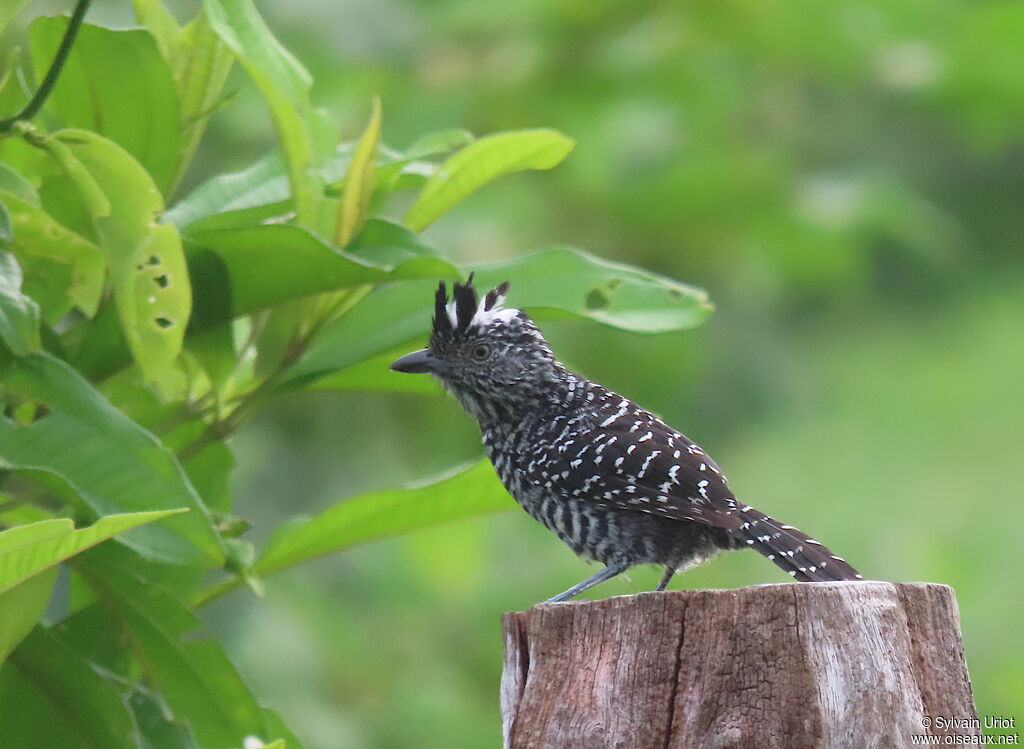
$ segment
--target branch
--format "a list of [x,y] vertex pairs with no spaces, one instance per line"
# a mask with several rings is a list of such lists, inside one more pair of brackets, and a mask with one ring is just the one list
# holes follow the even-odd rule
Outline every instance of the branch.
[[30,100],[21,111],[12,117],[0,121],[0,134],[10,132],[18,122],[31,120],[39,111],[52,91],[68,57],[91,0],[78,0],[55,56],[42,82]]

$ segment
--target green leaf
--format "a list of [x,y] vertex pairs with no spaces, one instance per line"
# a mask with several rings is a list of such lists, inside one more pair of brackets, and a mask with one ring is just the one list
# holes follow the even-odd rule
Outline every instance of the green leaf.
[[130,529],[183,512],[185,508],[173,510],[127,513],[102,517],[91,525],[76,530],[70,518],[60,518],[19,526],[0,532],[0,594],[6,593],[14,587],[45,570],[101,542]]
[[[607,261],[572,248],[558,248],[496,263],[479,265],[476,269],[477,287],[483,289],[507,280],[512,282],[508,305],[524,308],[537,317],[567,313],[633,332],[653,333],[685,329],[701,324],[712,309],[705,292],[631,266]],[[288,372],[289,387],[306,384],[333,373],[343,381],[343,370],[429,332],[435,282],[411,281],[375,291],[340,319],[323,329],[304,357]],[[382,369],[379,374],[381,380],[400,376]],[[380,389],[393,389],[385,383]]]
[[170,62],[176,55],[181,42],[181,30],[176,20],[161,0],[132,0],[133,9],[138,22],[147,29],[152,35],[164,60]]
[[[4,118],[12,116],[22,110],[28,102],[28,95],[21,84],[20,67],[20,60],[21,54],[19,49],[13,47],[8,50],[0,70],[0,110]],[[2,19],[8,3],[0,4],[0,19]],[[8,146],[4,145],[5,159],[9,159]]]
[[263,712],[264,722],[267,727],[267,735],[281,737],[274,742],[271,746],[275,746],[279,749],[286,747],[286,749],[302,749],[302,745],[297,738],[284,723],[278,714],[269,708],[264,707]]
[[[22,8],[27,4],[28,0],[5,0],[4,4],[0,4],[0,35],[5,30],[10,21],[14,19]],[[3,116],[8,116],[6,112]]]
[[39,309],[35,302],[21,292],[22,279],[21,268],[11,253],[0,250],[0,339],[16,356],[41,349],[39,329],[40,322]]
[[[457,272],[454,266],[440,257],[435,249],[422,243],[416,236],[403,226],[383,219],[372,219],[365,223],[362,230],[349,244],[345,249],[348,254],[379,266],[395,269],[407,261],[419,258],[426,258],[443,262],[443,271],[437,266],[438,274],[443,273],[455,276]],[[402,277],[411,278],[418,277],[415,273]]]
[[177,600],[145,577],[117,550],[101,548],[82,556],[75,565],[129,633],[139,651],[148,682],[158,688],[175,717],[191,724],[201,747],[241,747],[246,736],[256,736],[266,741],[276,739],[266,722],[261,708],[215,639],[205,636],[201,622]]
[[185,344],[209,378],[217,398],[222,394],[224,386],[236,365],[236,355],[232,325],[232,310],[231,279],[226,266],[217,253],[201,248],[187,254],[189,273],[194,287],[195,309],[190,323],[191,327]]
[[357,144],[345,178],[345,186],[339,208],[334,235],[334,244],[343,248],[358,232],[365,220],[376,183],[374,159],[381,128],[381,105],[379,97],[374,97],[370,120]]
[[39,195],[31,181],[22,174],[8,165],[0,161],[0,189],[34,205],[39,205]]
[[521,257],[478,266],[475,280],[480,288],[488,288],[506,280],[512,281],[509,305],[541,311],[555,310],[586,318],[620,329],[641,333],[660,333],[691,328],[702,324],[713,308],[705,291],[626,264],[605,260],[574,248],[559,247]]
[[118,691],[78,654],[66,646],[51,630],[36,628],[11,654],[0,670],[0,723],[3,727],[4,749],[35,749],[39,747],[50,749],[129,749],[134,748],[132,719]]
[[[251,226],[272,217],[283,216],[295,208],[290,196],[288,178],[280,151],[275,149],[249,167],[239,172],[216,176],[201,185],[166,212],[164,218],[184,230],[193,232],[221,228],[235,228]],[[445,151],[447,141],[439,138],[436,143],[426,142],[418,148],[416,158],[378,144],[376,164],[379,185],[377,191],[379,197],[383,191],[402,188],[402,179],[411,176],[424,180],[436,171],[436,166],[418,159]],[[331,157],[312,173],[326,184],[344,183],[344,178],[350,167],[355,144],[348,142],[338,145]]]
[[123,332],[115,304],[110,300],[101,305],[95,316],[88,325],[77,325],[72,327],[61,336],[62,354],[66,361],[86,379],[94,381],[101,381],[132,365],[132,356]]
[[384,146],[380,146],[376,172],[378,187],[371,201],[371,209],[378,208],[391,192],[420,189],[438,170],[438,166],[424,158],[434,155],[443,154],[472,140],[467,130],[463,135],[469,140],[456,142],[453,135],[449,135],[454,140],[446,141],[439,137],[435,142],[428,137],[421,146],[418,142],[412,146],[417,151],[403,154]]
[[179,235],[173,226],[154,222],[164,207],[161,196],[147,173],[131,156],[115,144],[95,134],[82,131],[63,131],[55,137],[68,144],[76,157],[98,181],[111,203],[111,214],[105,217],[93,217],[101,241],[101,247],[106,254],[119,315],[132,353],[147,379],[151,381],[161,376],[180,351],[191,309],[191,289]]
[[391,349],[384,353],[345,367],[338,371],[315,380],[308,388],[312,390],[331,390],[402,393],[420,395],[444,395],[443,389],[433,377],[394,377],[389,371],[389,365],[397,358],[413,349],[417,344],[410,342],[402,346]]
[[156,695],[140,687],[128,696],[128,703],[132,711],[139,735],[139,749],[201,749],[192,729],[186,721],[175,719],[164,702]]
[[309,560],[353,545],[479,514],[512,508],[514,504],[486,459],[470,467],[416,488],[374,492],[343,500],[314,518],[294,520],[278,528],[269,539],[264,551],[255,563],[254,571],[266,576]]
[[[363,361],[413,339],[429,330],[431,313],[431,299],[438,281],[432,280],[410,281],[377,289],[335,322],[325,327],[299,362],[288,371],[285,388],[294,388],[311,382],[333,372]],[[400,375],[382,370],[381,377],[395,377]]]
[[[76,305],[88,318],[95,315],[103,293],[106,263],[103,254],[96,245],[65,227],[39,206],[0,188],[0,196],[8,206],[16,234],[8,245],[26,267],[33,261],[32,266],[26,268],[25,287],[40,299],[45,293],[37,293],[37,289],[52,289],[51,293],[64,302],[52,313],[44,306],[48,321],[55,322],[54,317],[62,317],[69,305]],[[54,264],[62,267],[65,272],[61,275]]]
[[[164,220],[173,223],[181,229],[221,228],[224,224],[231,226],[253,225],[266,218],[286,212],[289,205],[289,190],[288,181],[280,151],[275,150],[242,171],[219,175],[201,185],[165,213]],[[226,213],[227,218],[215,226],[197,225],[202,219]]]
[[431,156],[447,153],[472,143],[476,138],[471,131],[459,128],[429,133],[417,139],[405,151],[405,157],[411,159],[420,159]]
[[223,442],[215,442],[190,459],[184,466],[189,479],[203,498],[208,507],[215,512],[228,513],[231,509],[231,498],[229,486],[232,472],[235,467],[235,458],[228,445]]
[[164,192],[169,196],[179,184],[194,156],[210,118],[222,102],[221,93],[234,61],[234,55],[212,29],[205,11],[201,11],[184,29],[180,28],[161,0],[133,0],[136,16],[154,36],[164,59],[171,67],[178,96],[180,138],[175,168]]
[[56,579],[58,568],[54,566],[30,578],[0,594],[0,665],[7,656],[28,634],[42,615],[50,598],[51,592]]
[[22,427],[0,417],[0,466],[11,470],[40,471],[57,477],[81,497],[98,516],[122,512],[187,508],[192,511],[172,517],[158,525],[141,527],[125,534],[120,540],[146,557],[180,563],[219,566],[223,561],[223,553],[205,507],[173,455],[150,434],[126,417],[65,363],[43,352],[14,358],[0,374],[0,383],[5,389],[46,404],[51,412],[44,418]]
[[[119,631],[119,624],[111,607],[101,600],[77,568],[85,557],[80,556],[71,560],[67,566],[69,573],[69,584],[75,597],[87,601],[83,607],[75,610],[48,630],[64,644],[103,673],[118,680],[122,689],[130,689],[140,676],[130,642],[122,637],[111,637],[110,633]],[[118,550],[145,567],[145,562],[125,548],[116,544],[107,544],[101,547],[105,551]]]
[[260,73],[268,78],[289,100],[297,105],[307,105],[312,82],[311,76],[298,60],[275,38],[259,14],[254,4],[246,0],[204,0],[203,5],[213,28],[229,47],[237,53],[247,66],[252,66]]
[[55,138],[44,138],[39,145],[57,161],[73,184],[80,198],[91,216],[96,217],[109,217],[111,210],[110,203],[102,189],[91,174],[64,143]]
[[74,306],[70,298],[69,291],[72,284],[72,272],[69,266],[51,263],[36,256],[19,253],[18,259],[24,272],[23,290],[39,307],[41,319],[51,326],[59,323]]
[[[179,35],[176,52],[170,59],[173,69],[179,97],[181,138],[176,168],[171,183],[171,189],[177,186],[194,156],[210,117],[221,102],[221,93],[234,61],[234,55],[212,28],[205,12],[201,12]],[[159,4],[159,0],[144,0],[154,2]]]
[[[52,519],[53,513],[42,509],[34,505],[13,503],[8,507],[0,512],[0,521],[5,527],[32,523]],[[4,494],[0,496],[0,501],[7,503],[12,499],[9,495]]]
[[267,27],[251,0],[204,0],[203,5],[212,27],[225,44],[234,52],[260,90],[270,110],[283,152],[299,224],[310,226],[315,215],[315,196],[308,174],[313,146],[308,120],[311,116],[309,97],[312,80],[307,70],[280,44]]
[[[381,221],[369,221],[352,245],[353,252],[339,251],[301,227],[277,224],[260,225],[246,228],[213,230],[190,234],[190,261],[202,250],[215,252],[226,268],[230,283],[226,289],[217,274],[203,274],[198,264],[193,264],[197,308],[219,299],[231,299],[231,315],[236,316],[316,293],[389,280],[454,275],[454,268],[448,262],[432,256],[400,227]],[[369,261],[366,256],[380,256],[380,262]],[[364,241],[362,233],[372,238]]]
[[[153,36],[142,29],[115,30],[86,23],[81,26],[74,45],[55,87],[46,103],[46,109],[57,116],[65,127],[94,131],[119,144],[142,164],[160,188],[165,188],[171,179],[177,158],[179,135],[178,98],[170,68],[161,55]],[[68,22],[66,17],[43,17],[33,22],[30,28],[31,51],[37,81],[45,74],[61,41]]]
[[503,174],[530,169],[550,169],[562,161],[575,146],[572,139],[554,130],[539,129],[507,132],[484,137],[467,146],[446,161],[433,177],[429,179],[418,197],[405,216],[405,223],[414,231],[421,231],[441,215],[470,194]]
[[9,213],[0,196],[0,246],[12,239],[13,235],[11,220]]
[[[250,226],[270,217],[282,215],[293,209],[288,180],[282,155],[279,150],[275,149],[249,167],[239,172],[220,175],[204,183],[165,213],[165,220],[172,222],[184,231],[186,227],[193,231]],[[343,143],[317,173],[326,182],[334,182],[341,179],[348,169],[354,146],[350,143]]]

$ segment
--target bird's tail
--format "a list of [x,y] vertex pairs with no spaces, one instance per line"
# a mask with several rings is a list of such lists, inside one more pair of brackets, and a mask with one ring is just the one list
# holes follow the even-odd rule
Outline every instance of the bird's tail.
[[741,527],[728,532],[739,542],[756,550],[801,582],[813,582],[859,580],[864,579],[849,563],[816,540],[792,526],[780,523],[774,519],[748,506],[740,510],[744,521]]

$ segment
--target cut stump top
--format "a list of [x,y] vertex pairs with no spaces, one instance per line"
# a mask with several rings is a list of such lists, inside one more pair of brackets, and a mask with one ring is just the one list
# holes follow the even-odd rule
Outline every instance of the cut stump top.
[[692,590],[622,596],[598,601],[537,605],[528,611],[504,614],[505,664],[500,688],[505,747],[780,747],[886,747],[911,745],[911,734],[942,733],[927,717],[942,715],[966,719],[977,718],[963,652],[958,611],[953,589],[937,583],[855,582],[765,585],[729,590]]

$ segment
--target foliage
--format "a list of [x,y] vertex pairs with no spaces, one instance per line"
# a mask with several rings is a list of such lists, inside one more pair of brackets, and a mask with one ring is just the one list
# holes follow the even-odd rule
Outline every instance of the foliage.
[[[343,142],[331,114],[312,106],[310,73],[276,39],[249,0],[205,0],[197,16],[181,27],[159,0],[134,0],[140,28],[118,29],[80,22],[88,1],[80,1],[74,18],[36,18],[27,28],[29,55],[4,73],[0,107],[14,115],[0,123],[0,485],[0,707],[5,746],[241,747],[257,740],[298,745],[286,727],[247,687],[215,638],[199,637],[198,607],[243,584],[262,594],[264,576],[352,545],[508,506],[507,498],[489,467],[482,464],[424,487],[375,493],[343,501],[316,517],[282,523],[261,553],[242,537],[248,522],[235,516],[229,484],[235,461],[226,440],[261,407],[303,389],[431,390],[388,374],[387,357],[427,332],[431,285],[464,275],[458,264],[429,246],[418,234],[471,193],[510,172],[553,169],[571,152],[574,141],[555,130],[515,130],[476,138],[462,130],[424,134],[403,150],[383,145],[382,102],[375,98],[362,136]],[[648,272],[563,246],[478,267],[483,282],[511,279],[521,302],[539,315],[574,316],[632,332],[662,332],[698,326],[711,308],[703,292]],[[223,88],[236,61],[260,92],[277,135],[276,148],[242,171],[214,176],[182,198],[177,195],[211,116],[228,102]],[[21,79],[41,81],[30,104]],[[68,568],[68,586],[56,586],[58,564]]]
[[[809,530],[880,579],[946,582],[956,587],[975,697],[982,714],[1013,714],[1024,701],[1024,653],[1017,636],[1024,598],[1005,594],[1019,587],[1014,523],[993,523],[990,508],[1022,495],[1018,457],[1022,444],[1024,358],[1019,355],[1024,266],[1020,261],[1024,24],[1021,4],[891,0],[671,3],[559,0],[494,7],[471,0],[363,4],[311,1],[312,24],[283,2],[260,6],[315,76],[317,100],[342,117],[347,133],[362,130],[369,96],[378,92],[387,105],[386,134],[397,144],[457,123],[482,133],[541,123],[571,134],[579,145],[558,170],[494,183],[426,230],[425,236],[464,260],[513,256],[555,238],[709,287],[720,312],[698,331],[640,338],[576,321],[545,321],[544,330],[565,362],[659,412],[710,451],[748,502]],[[238,664],[285,715],[299,717],[324,747],[340,732],[347,746],[474,747],[498,744],[496,629],[500,612],[533,604],[593,572],[522,513],[506,513],[432,528],[323,559],[268,580],[268,602],[233,597],[208,609],[209,621],[238,652]],[[269,526],[299,507],[317,514],[341,496],[435,473],[480,454],[475,428],[447,400],[340,390],[369,382],[349,368],[326,390],[272,409],[237,435],[236,488],[248,515]],[[232,109],[211,126],[204,154],[209,170],[257,153],[254,90],[240,86]],[[676,578],[674,586],[713,588],[784,580],[754,555],[738,552]],[[650,590],[658,572],[640,569],[595,590],[594,597]],[[365,601],[338,617],[336,601]],[[290,643],[280,656],[268,644]]]

